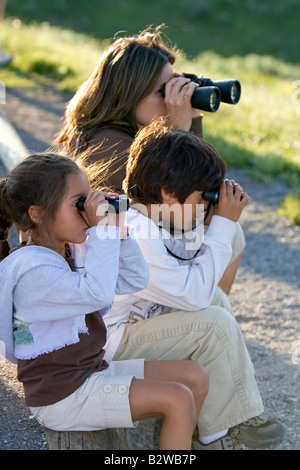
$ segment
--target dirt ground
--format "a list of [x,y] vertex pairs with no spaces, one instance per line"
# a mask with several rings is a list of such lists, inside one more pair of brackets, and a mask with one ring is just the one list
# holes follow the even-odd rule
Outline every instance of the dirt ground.
[[[255,367],[257,380],[265,406],[265,411],[283,422],[287,430],[285,439],[276,449],[281,450],[300,450],[300,271],[300,228],[292,225],[289,221],[276,215],[276,210],[288,189],[282,184],[277,182],[267,185],[263,185],[247,177],[239,170],[231,169],[228,174],[242,184],[252,199],[243,214],[241,221],[246,237],[247,245],[230,298],[235,315],[243,332]],[[6,104],[0,106],[15,127],[29,151],[41,151],[50,146],[54,135],[61,128],[61,120],[67,99],[54,89],[49,87],[33,90],[7,89]],[[22,385],[17,381],[15,365],[0,363],[0,450],[9,449],[30,450],[47,449],[41,428],[37,423],[29,419],[29,414],[23,402]]]

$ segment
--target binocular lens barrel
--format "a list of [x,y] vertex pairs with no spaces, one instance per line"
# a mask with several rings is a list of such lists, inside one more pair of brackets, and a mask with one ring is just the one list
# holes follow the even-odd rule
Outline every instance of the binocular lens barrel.
[[200,88],[195,89],[193,94],[191,98],[191,103],[193,108],[199,109],[211,112],[216,112],[219,107],[221,100],[221,94],[219,88],[212,86]]
[[221,101],[230,104],[237,104],[241,95],[241,86],[239,81],[234,79],[215,81],[213,81],[209,78],[197,77],[197,75],[185,73],[184,76],[199,84],[199,88],[195,89],[191,99],[192,106],[195,108],[211,112],[215,112],[219,108]]
[[230,104],[237,104],[240,98],[241,92],[241,86],[239,81],[235,80],[221,80],[223,81],[219,81],[213,82],[214,86],[218,87],[221,93],[221,101]]
[[[191,103],[193,108],[199,109],[211,112],[215,112],[219,107],[221,100],[221,94],[219,88],[212,86],[200,88],[195,89],[193,94],[191,98]],[[160,91],[163,97],[165,97],[165,85],[163,85]]]

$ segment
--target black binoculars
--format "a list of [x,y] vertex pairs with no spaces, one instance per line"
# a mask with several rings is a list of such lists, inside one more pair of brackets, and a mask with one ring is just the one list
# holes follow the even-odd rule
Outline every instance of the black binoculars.
[[[194,74],[184,73],[184,77],[188,78],[199,85],[199,87],[195,89],[191,99],[191,103],[193,108],[199,109],[211,112],[216,112],[219,107],[221,102],[224,102],[230,104],[237,104],[241,95],[241,83],[237,80],[233,79],[213,81],[209,78],[198,77]],[[165,85],[163,85],[161,89],[161,93],[164,98],[165,95]]]
[[[214,189],[212,190],[211,190],[203,192],[202,196],[202,200],[203,199],[209,202],[214,205],[218,202],[219,198],[219,189]],[[234,186],[232,187],[233,191],[233,193],[234,195],[236,191],[236,187]],[[242,200],[242,197],[241,198]]]
[[213,204],[214,205],[218,202],[219,198],[219,191],[217,188],[216,190],[212,190],[203,192],[202,196],[202,200],[203,199]]
[[[124,212],[128,210],[129,206],[129,199],[126,197],[113,196],[105,197],[105,199],[110,203],[108,204],[114,208],[114,213],[119,214],[120,212]],[[84,208],[84,204],[86,200],[86,198],[82,196],[78,201],[76,204],[78,210],[82,211],[86,210]]]

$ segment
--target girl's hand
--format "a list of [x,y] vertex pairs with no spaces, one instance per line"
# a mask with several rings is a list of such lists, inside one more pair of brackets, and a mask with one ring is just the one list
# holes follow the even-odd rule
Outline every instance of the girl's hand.
[[125,217],[125,213],[116,214],[114,211],[110,212],[109,209],[109,202],[104,198],[111,196],[116,196],[116,193],[107,193],[96,190],[97,191],[90,191],[86,198],[84,206],[85,211],[88,223],[90,227],[95,226],[103,226],[107,225],[120,227],[121,231],[121,239],[125,238],[128,234],[128,230],[124,223]]
[[244,192],[242,187],[238,184],[233,181],[225,180],[222,184],[219,191],[219,199],[217,203],[214,208],[214,214],[217,215],[222,216],[236,222],[238,221],[243,210],[249,200],[249,196]]
[[173,77],[170,81],[166,83],[165,90],[165,102],[170,122],[176,129],[179,129],[189,131],[192,123],[192,118],[200,114],[199,110],[193,109],[191,103],[191,96],[193,95],[194,91],[199,85],[184,76],[179,75]]
[[[112,210],[107,212],[107,225],[116,226],[120,228],[121,232],[120,238],[121,240],[125,238],[129,235],[129,230],[127,226],[125,224],[126,212],[123,211],[118,214],[116,214],[114,210]],[[118,196],[118,194],[114,193],[106,193],[105,195],[106,197],[113,196]]]
[[[106,218],[106,214],[108,209],[108,203],[105,198],[106,197],[106,193],[97,190],[95,191],[90,191],[87,196],[84,205],[85,217],[89,226],[97,226],[98,224],[102,225],[103,220]],[[103,224],[106,225],[106,223]]]
[[125,225],[125,220],[126,214],[125,212],[121,212],[118,214],[108,212],[107,219],[108,225],[116,226],[120,228],[121,232],[120,239],[122,240],[128,236],[129,235],[129,231],[128,226]]

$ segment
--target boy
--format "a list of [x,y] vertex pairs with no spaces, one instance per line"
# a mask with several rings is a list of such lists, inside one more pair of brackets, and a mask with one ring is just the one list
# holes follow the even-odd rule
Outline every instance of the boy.
[[[171,129],[160,120],[141,130],[131,146],[124,189],[131,201],[127,223],[134,228],[135,235],[149,268],[150,276],[148,287],[133,295],[119,296],[104,319],[108,330],[108,340],[105,347],[107,360],[118,360],[139,357],[144,357],[149,360],[178,359],[193,359],[202,364],[208,372],[210,384],[208,393],[198,421],[199,441],[194,443],[194,449],[239,449],[242,442],[250,447],[265,447],[280,442],[284,432],[283,427],[274,421],[266,420],[258,427],[244,422],[261,414],[264,409],[254,377],[253,368],[240,329],[231,313],[227,296],[217,286],[232,257],[232,241],[236,232],[238,219],[249,198],[239,185],[224,179],[226,166],[214,147],[191,133]],[[196,224],[196,238],[190,244],[192,249],[186,249],[182,242],[169,234],[169,229],[181,233],[183,229],[187,236]],[[219,201],[214,207],[204,199],[203,192],[219,188]],[[204,230],[203,218],[208,227]]]

